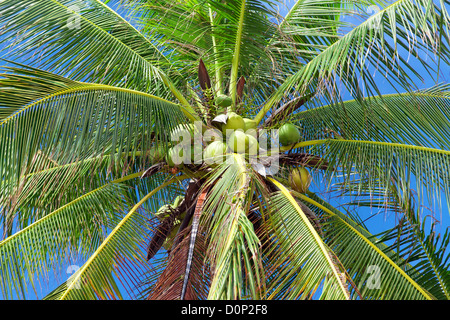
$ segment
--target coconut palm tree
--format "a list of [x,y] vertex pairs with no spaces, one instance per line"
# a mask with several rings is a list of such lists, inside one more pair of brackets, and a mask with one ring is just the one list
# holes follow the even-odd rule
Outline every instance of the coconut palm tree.
[[[435,232],[422,206],[447,204],[450,187],[450,134],[450,87],[444,82],[425,89],[420,87],[421,81],[435,79],[449,63],[449,1],[416,0],[380,1],[297,0],[284,14],[283,3],[269,0],[142,0],[138,1],[6,0],[0,2],[0,27],[4,58],[0,79],[0,203],[2,239],[0,246],[0,287],[4,298],[27,298],[51,272],[72,274],[47,292],[46,299],[111,299],[115,298],[176,299],[441,299],[450,298],[450,269],[445,251],[450,235]],[[395,213],[397,218],[380,233],[372,233],[363,218],[367,207]],[[250,129],[258,140],[239,129]]]

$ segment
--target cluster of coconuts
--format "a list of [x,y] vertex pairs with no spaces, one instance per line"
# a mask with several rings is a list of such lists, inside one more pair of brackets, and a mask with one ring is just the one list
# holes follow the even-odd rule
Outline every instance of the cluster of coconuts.
[[[213,159],[218,156],[220,158],[223,150],[225,154],[229,150],[236,153],[245,153],[256,154],[259,148],[259,144],[256,138],[256,133],[257,123],[252,119],[244,118],[234,112],[228,112],[226,123],[221,124],[222,137],[223,137],[222,141],[215,141],[206,148],[204,154],[205,161],[208,162],[208,159]],[[231,97],[220,93],[216,99],[216,104],[218,107],[217,114],[223,114],[227,108],[231,106],[232,102]],[[254,130],[254,134],[247,134],[248,130]]]
[[[201,129],[192,124],[181,124],[172,131],[172,134],[178,137],[182,137],[180,143],[185,146],[181,149],[180,144],[169,149],[166,155],[161,145],[151,153],[156,160],[160,160],[165,159],[169,166],[173,167],[186,162],[194,163],[196,156],[203,155],[202,160],[209,165],[213,165],[224,161],[227,153],[233,152],[238,153],[256,154],[259,149],[259,144],[256,135],[245,133],[247,132],[256,133],[257,124],[253,119],[245,118],[234,112],[228,112],[226,123],[221,124],[221,133],[217,130],[205,147],[193,143],[194,137]],[[297,192],[304,193],[308,190],[311,182],[311,177],[308,171],[303,167],[292,169],[289,176],[289,181],[292,188]],[[278,132],[279,140],[282,146],[289,146],[293,145],[301,140],[301,134],[297,127],[289,123],[281,125]],[[217,114],[224,113],[232,103],[231,97],[224,95],[219,95],[215,101],[218,107]],[[184,145],[183,138],[189,139]]]
[[[172,132],[172,137],[182,137],[177,144],[168,150],[166,158],[166,163],[171,167],[184,163],[197,163],[198,155],[202,154],[202,161],[210,165],[213,165],[224,161],[227,153],[233,152],[251,154],[255,155],[259,149],[259,144],[256,135],[257,123],[253,120],[248,118],[244,118],[234,112],[228,112],[226,123],[221,124],[212,129],[212,134],[209,138],[205,147],[200,144],[193,143],[195,135],[202,129],[197,127],[193,124],[179,124]],[[225,108],[231,104],[231,100],[228,96],[222,95],[217,98],[216,102],[220,108]],[[190,139],[190,141],[183,142],[183,138]],[[245,132],[252,129],[251,134]]]
[[[226,123],[222,124],[222,132],[224,137],[228,137],[228,146],[233,152],[238,153],[243,153],[254,152],[259,149],[259,145],[257,140],[255,136],[256,134],[256,123],[253,119],[244,118],[234,112],[228,112],[228,118]],[[248,130],[254,130],[255,135],[247,134]]]

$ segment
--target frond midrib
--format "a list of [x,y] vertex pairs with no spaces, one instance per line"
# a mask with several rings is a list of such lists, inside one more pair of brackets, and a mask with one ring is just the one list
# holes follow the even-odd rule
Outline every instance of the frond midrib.
[[311,199],[308,197],[294,191],[292,192],[301,199],[317,207],[331,215],[337,218],[341,221],[357,235],[382,257],[396,270],[428,300],[434,300],[427,292],[425,292],[423,288],[414,281],[396,264],[383,252],[381,250],[365,237],[357,230],[346,221],[324,206]]
[[344,286],[330,257],[328,251],[319,235],[318,235],[316,231],[295,200],[292,196],[289,191],[285,186],[275,179],[269,177],[269,180],[277,186],[283,194],[291,203],[296,209],[299,214],[301,215],[302,219],[307,226],[314,238],[320,249],[320,250],[327,261],[332,271],[333,271],[334,277],[338,283],[341,290],[344,296],[348,299],[350,298]]
[[450,156],[450,151],[436,148],[428,147],[398,143],[377,141],[365,140],[338,139],[321,139],[317,140],[313,140],[300,142],[294,145],[288,146],[284,146],[279,149],[282,151],[287,151],[293,149],[302,148],[302,147],[326,144],[330,142],[348,143],[367,144],[390,147],[393,148],[398,147],[396,148],[412,149],[418,151],[422,151],[442,154]]
[[0,122],[0,126],[5,124],[25,111],[31,108],[36,105],[51,99],[55,97],[63,95],[77,92],[99,90],[111,91],[120,92],[143,96],[144,97],[161,101],[165,103],[180,107],[180,105],[162,98],[142,92],[131,89],[99,84],[79,82],[78,85],[71,87],[66,89],[60,90],[52,94],[46,96],[23,107]]
[[[366,99],[374,99],[379,100],[400,97],[416,97],[437,98],[450,100],[450,95],[442,95],[425,92],[419,92],[407,93],[401,93],[383,94],[380,99],[380,96],[371,96]],[[296,114],[299,118],[303,115],[316,112],[316,111],[330,108],[334,105],[330,104],[329,104],[301,111]],[[358,102],[356,99],[352,99],[344,101],[343,100],[343,104],[346,104]]]
[[87,197],[95,193],[109,185],[119,183],[136,178],[137,178],[145,172],[143,171],[136,173],[114,180],[99,187],[77,198],[61,207],[57,209],[45,216],[19,231],[4,240],[0,242],[0,247],[16,238],[30,229],[44,222],[58,213],[71,206],[81,201]]

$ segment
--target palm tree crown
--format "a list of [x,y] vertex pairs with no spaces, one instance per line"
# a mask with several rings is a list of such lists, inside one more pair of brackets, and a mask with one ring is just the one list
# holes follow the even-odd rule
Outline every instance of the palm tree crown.
[[[26,298],[50,271],[65,268],[76,259],[84,262],[71,277],[49,292],[45,299],[108,299],[128,297],[147,299],[426,299],[450,299],[450,270],[445,250],[450,238],[449,232],[437,235],[421,208],[448,201],[450,186],[450,87],[442,82],[424,90],[417,85],[449,68],[449,0],[347,1],[299,0],[281,13],[283,3],[273,0],[137,0],[133,1],[7,0],[0,2],[0,41],[8,56],[0,70],[0,213],[2,236],[0,243],[0,288],[5,298]],[[395,212],[398,219],[381,234],[372,234],[359,213],[365,206]],[[328,194],[348,202],[340,210]]]

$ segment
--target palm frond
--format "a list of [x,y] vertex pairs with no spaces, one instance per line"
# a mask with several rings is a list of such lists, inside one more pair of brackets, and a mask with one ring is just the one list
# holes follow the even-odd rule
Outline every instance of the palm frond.
[[274,264],[278,275],[276,281],[274,278],[269,288],[269,298],[295,299],[311,297],[322,284],[321,299],[349,299],[348,285],[339,270],[336,266],[331,251],[325,244],[299,205],[286,187],[274,179],[270,179],[280,191],[272,195],[270,201],[271,206],[270,213],[271,226],[274,230],[278,247],[278,255],[274,255],[278,261]]
[[[142,240],[144,239],[145,231],[142,227],[143,222],[142,217],[138,210],[142,204],[161,190],[173,183],[182,180],[187,176],[177,176],[162,184],[154,189],[140,200],[122,219],[85,263],[69,281],[64,283],[50,294],[47,298],[60,300],[77,299],[96,299],[121,298],[121,294],[113,275],[118,276],[119,268],[126,273],[129,268],[147,268],[145,255],[142,249],[145,245]],[[120,261],[127,262],[122,264],[114,261]]]
[[[434,69],[417,53],[421,50],[430,51],[436,54],[437,58],[448,63],[448,39],[439,35],[448,33],[450,21],[447,9],[448,1],[441,1],[439,5],[434,4],[432,0],[409,1],[405,0],[399,0],[376,13],[321,52],[284,81],[273,93],[256,117],[257,122],[262,121],[267,112],[283,98],[293,90],[299,91],[300,95],[316,91],[321,92],[333,101],[338,85],[338,81],[342,81],[352,94],[357,98],[361,98],[361,84],[355,80],[358,76],[369,96],[380,94],[370,70],[374,69],[383,74],[385,78],[396,82],[408,91],[414,90],[409,74],[421,79],[419,75],[407,60],[398,54],[398,48],[403,48],[413,56],[425,68],[430,71]],[[392,39],[392,45],[386,41],[388,37]],[[414,31],[410,26],[415,26]]]
[[[137,155],[147,156],[152,144],[158,140],[162,146],[167,146],[170,140],[169,133],[176,124],[183,121],[184,115],[180,106],[166,100],[140,92],[117,87],[76,82],[66,82],[67,87],[60,90],[59,86],[54,87],[55,92],[51,93],[37,92],[35,87],[11,86],[3,91],[3,98],[0,102],[3,106],[17,108],[16,104],[8,96],[19,93],[28,100],[38,97],[38,99],[24,105],[0,121],[0,136],[2,140],[0,164],[3,178],[2,184],[6,182],[13,185],[30,172],[31,165],[36,172],[48,168],[44,162],[34,164],[36,152],[41,152],[58,166],[98,157],[106,154],[110,155],[109,165],[111,169],[122,161],[123,154],[130,155],[134,162]],[[42,77],[34,79],[29,76],[28,81],[40,82]],[[38,76],[47,76],[47,72]],[[14,194],[12,190],[7,194]]]
[[414,187],[419,196],[420,204],[427,200],[430,205],[441,205],[442,197],[449,200],[449,184],[448,169],[450,152],[446,150],[399,143],[337,139],[325,139],[298,143],[294,148],[312,146],[309,150],[312,154],[318,155],[327,161],[328,165],[326,172],[329,186],[333,181],[345,182],[342,187],[356,181],[361,181],[359,190],[363,190],[362,183],[366,183],[365,190],[375,190],[380,189],[385,190],[385,194],[388,195],[392,176],[397,178],[399,191],[407,192]]
[[395,142],[421,146],[435,146],[447,150],[450,146],[447,127],[450,115],[449,111],[450,101],[450,87],[446,84],[440,84],[430,88],[409,93],[383,95],[382,97],[375,96],[368,98],[361,104],[357,99],[308,109],[291,116],[290,119],[301,126],[304,139],[309,140],[339,136],[345,139],[384,141]]
[[272,60],[269,64],[262,56],[254,66],[249,76],[251,88],[261,93],[264,98],[257,100],[261,106],[274,90],[299,68],[305,64],[331,44],[338,40],[341,35],[338,32],[339,28],[344,27],[349,23],[343,22],[344,17],[356,14],[357,10],[371,5],[373,1],[333,1],[296,1],[284,17],[277,15],[278,24],[266,46],[266,51],[270,52]]
[[[150,278],[151,282],[147,284],[149,293],[146,298],[149,300],[203,300],[207,298],[210,283],[209,274],[209,266],[205,263],[206,241],[203,233],[199,232],[196,236],[196,244],[194,247],[190,246],[190,241],[192,229],[191,225],[178,234],[181,238],[180,242],[173,248],[171,249],[168,257],[162,261],[157,262],[158,266],[153,265],[153,271],[159,271]],[[192,259],[188,261],[190,249],[192,247]],[[186,269],[189,264],[189,270]]]
[[[406,268],[410,269],[411,265],[397,264],[398,260],[395,252],[390,251],[384,243],[379,242],[366,230],[360,226],[347,216],[343,214],[316,196],[314,200],[309,197],[295,193],[303,202],[318,208],[322,211],[321,219],[325,235],[324,240],[337,256],[356,286],[363,299],[392,299],[397,300],[436,299],[432,295],[409,276]],[[353,291],[353,299],[358,297]]]
[[24,57],[29,64],[40,65],[51,71],[65,70],[65,75],[75,80],[87,81],[120,86],[160,95],[167,96],[167,89],[162,84],[161,77],[165,76],[158,67],[159,61],[165,61],[164,55],[155,46],[116,14],[99,1],[78,2],[69,0],[55,1],[41,1],[32,5],[27,1],[10,1],[1,3],[0,12],[2,19],[1,25],[3,32],[3,39],[13,39],[7,45],[14,49],[16,57]]
[[211,282],[208,299],[244,299],[248,298],[259,299],[263,281],[262,264],[258,259],[259,255],[259,240],[256,235],[252,224],[246,215],[249,209],[249,200],[253,195],[253,189],[251,176],[255,174],[240,154],[230,154],[228,160],[218,167],[206,183],[212,185],[204,205],[201,224],[208,237],[208,250],[206,254],[207,262],[211,264]]
[[[444,235],[436,234],[435,229],[439,228],[436,221],[428,223],[427,219],[434,219],[431,215],[424,216],[424,212],[416,205],[416,200],[411,191],[408,197],[407,193],[400,194],[395,185],[395,178],[393,178],[391,190],[388,199],[382,194],[372,193],[370,200],[363,196],[359,196],[348,205],[355,205],[357,201],[358,207],[365,207],[378,208],[399,215],[397,224],[393,227],[377,235],[377,242],[382,243],[390,243],[383,252],[395,252],[397,256],[393,256],[401,268],[406,264],[408,264],[406,271],[411,278],[423,287],[437,299],[441,300],[450,298],[449,256],[446,252],[447,246],[450,240],[448,228],[446,228]],[[412,269],[409,265],[413,265]]]
[[[229,1],[225,4],[218,1],[165,1],[161,0],[150,3],[143,1],[130,1],[140,9],[140,23],[143,27],[142,32],[146,34],[159,34],[160,44],[170,48],[172,60],[185,74],[195,75],[194,67],[199,59],[203,59],[208,69],[214,70],[215,80],[223,86],[227,85],[231,91],[235,90],[238,72],[246,75],[256,57],[263,56],[268,60],[264,47],[261,43],[265,43],[267,37],[275,28],[267,18],[275,16],[272,1],[238,0]],[[226,87],[215,86],[217,92],[225,92]],[[233,59],[237,60],[233,63],[234,72],[230,69]],[[232,77],[226,80],[225,76]]]
[[[38,152],[32,163],[39,165],[39,169],[35,171],[32,165],[30,171],[31,173],[23,177],[16,183],[9,183],[4,181],[1,185],[2,189],[0,203],[2,207],[0,221],[2,220],[4,237],[12,234],[14,227],[19,230],[24,228],[29,224],[35,221],[84,194],[87,187],[91,190],[103,186],[108,180],[105,174],[108,172],[110,156],[97,157],[63,165],[56,165],[47,158],[43,156],[42,152]],[[124,160],[119,163],[124,165]],[[46,161],[50,162],[47,166]]]
[[[59,267],[70,258],[71,252],[80,253],[86,257],[95,250],[102,241],[107,227],[113,223],[115,215],[122,210],[126,204],[126,200],[116,196],[124,191],[121,182],[139,177],[138,173],[113,181],[87,193],[50,213],[21,230],[0,242],[0,253],[1,259],[0,267],[2,295],[6,298],[11,298],[14,294],[25,299],[27,286],[22,276],[26,274],[33,288],[36,289],[35,279],[46,274],[50,269]],[[53,231],[54,226],[59,232]]]

